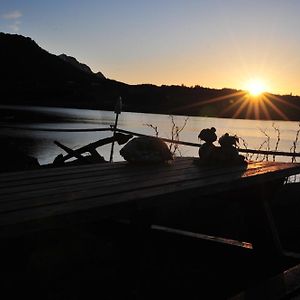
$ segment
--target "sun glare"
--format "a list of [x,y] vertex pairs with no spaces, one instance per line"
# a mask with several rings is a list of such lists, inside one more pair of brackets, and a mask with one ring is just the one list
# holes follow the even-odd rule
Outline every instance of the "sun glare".
[[258,96],[265,92],[266,92],[267,88],[265,84],[262,80],[258,79],[252,79],[254,80],[250,80],[246,85],[246,88],[250,95],[254,96]]

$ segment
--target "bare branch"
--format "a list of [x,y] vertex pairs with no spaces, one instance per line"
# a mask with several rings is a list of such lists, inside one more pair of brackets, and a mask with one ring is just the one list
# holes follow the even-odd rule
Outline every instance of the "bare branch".
[[[270,151],[270,137],[267,133],[266,130],[260,129],[261,132],[266,136],[267,140],[265,141],[267,146],[266,149],[268,151]],[[269,154],[265,155],[266,161],[268,161],[268,155]],[[259,150],[261,150],[260,148]]]
[[151,124],[144,124],[142,125],[147,126],[151,128],[155,131],[155,136],[158,137],[159,135],[158,127]]
[[[248,144],[245,139],[239,136],[238,135],[238,139],[241,140],[244,147],[244,149],[246,149],[247,151],[248,147]],[[246,157],[247,161],[250,155],[249,153],[246,153]]]
[[[268,141],[264,141],[260,146],[258,149],[259,152],[267,142]],[[259,154],[258,155],[257,153],[255,161],[256,160],[258,160]],[[266,155],[264,155],[262,159],[262,161],[265,159]],[[252,154],[251,158],[252,158],[254,154]]]
[[[278,150],[278,148],[280,140],[280,132],[279,128],[276,127],[274,123],[272,123],[272,126],[277,134],[277,138],[274,150],[276,153]],[[275,153],[273,156],[273,161],[275,161]]]
[[[296,133],[295,140],[294,139],[293,144],[291,148],[290,147],[290,152],[293,152],[291,153],[296,154],[297,144],[299,139],[300,129],[298,129]],[[296,157],[294,156],[292,156],[292,162],[296,162]],[[298,125],[300,128],[300,123]]]
[[186,126],[189,119],[189,117],[187,117],[187,119],[186,117],[182,126],[178,131],[178,136],[179,134],[179,133],[183,131],[183,130]]
[[[179,136],[180,134],[186,126],[189,118],[185,118],[183,125],[180,127],[176,125],[175,121],[174,116],[170,115],[169,118],[170,116],[172,124],[171,131],[171,140],[178,141],[180,141],[180,137]],[[172,143],[169,145],[169,149],[173,155],[174,155],[176,151],[181,155],[181,153],[179,149],[179,144],[175,143]]]

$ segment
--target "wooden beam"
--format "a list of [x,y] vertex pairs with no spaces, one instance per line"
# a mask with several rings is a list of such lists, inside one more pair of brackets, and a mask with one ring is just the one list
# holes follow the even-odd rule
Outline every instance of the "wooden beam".
[[[300,291],[300,266],[299,264],[286,270],[275,276],[269,278],[264,281],[261,281],[241,292],[228,299],[233,300],[258,299],[267,299],[271,300],[288,299],[299,299]],[[294,296],[296,298],[291,298]]]
[[125,144],[128,140],[132,138],[132,135],[127,135],[120,133],[116,133],[114,136],[98,140],[98,141],[89,144],[75,150],[71,149],[64,145],[56,141],[54,141],[55,144],[67,152],[68,154],[62,157],[61,160],[63,162],[73,157],[75,157],[81,161],[86,162],[88,161],[80,154],[87,152],[94,153],[96,148],[114,142],[112,141],[116,141],[120,144]]
[[[58,132],[94,132],[109,131],[113,131],[113,128],[100,128],[78,129],[61,129],[39,128],[29,128],[17,126],[5,126],[1,125],[1,128],[7,128],[19,130],[41,131]],[[295,153],[280,151],[270,151],[264,150],[248,149],[238,148],[238,151],[242,153],[248,153],[266,155],[286,156],[289,157],[300,157],[300,153]],[[200,143],[196,143],[181,141],[174,140],[161,137],[158,137],[162,140],[169,143],[179,144],[182,145],[196,147],[200,147]],[[138,133],[132,131],[124,130],[116,127],[116,131],[133,135],[133,136],[148,137],[152,137],[157,138],[154,136]]]

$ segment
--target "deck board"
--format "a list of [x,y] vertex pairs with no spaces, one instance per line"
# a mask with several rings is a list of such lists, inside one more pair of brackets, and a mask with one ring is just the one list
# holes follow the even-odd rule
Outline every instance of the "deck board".
[[[93,171],[92,173],[88,171],[76,175],[75,177],[74,174],[66,176],[66,175],[47,178],[40,178],[30,179],[22,181],[18,181],[14,184],[0,189],[1,200],[0,201],[5,199],[4,195],[15,195],[21,192],[25,192],[33,190],[44,191],[42,190],[53,187],[55,188],[66,187],[70,186],[73,190],[75,184],[79,184],[82,188],[85,183],[89,184],[101,182],[102,186],[108,182],[108,184],[112,181],[123,183],[141,181],[152,179],[152,176],[160,177],[160,180],[166,180],[166,178],[177,177],[178,181],[186,179],[200,178],[210,176],[215,174],[215,170],[211,167],[202,168],[194,167],[192,164],[188,165],[179,165],[175,163],[171,166],[159,166],[155,167],[151,166],[143,167],[142,166],[130,168],[121,172],[118,170],[114,170],[114,172],[106,173],[102,172],[100,167],[97,172]],[[225,174],[230,171],[226,168],[220,168],[218,172],[221,174]],[[260,166],[250,165],[248,169],[257,168]]]
[[[64,192],[66,198],[68,193],[80,192],[83,191],[84,196],[88,197],[90,192],[94,190],[101,195],[109,193],[114,193],[123,192],[128,190],[143,189],[148,187],[161,186],[172,183],[177,184],[183,184],[188,181],[207,179],[214,180],[219,180],[216,176],[216,170],[212,168],[201,168],[190,165],[190,168],[178,169],[173,166],[163,166],[159,168],[152,168],[146,172],[141,167],[134,170],[128,170],[125,177],[123,172],[113,173],[107,176],[80,178],[73,180],[64,179],[60,182],[54,181],[41,184],[36,184],[32,181],[30,185],[18,187],[11,187],[3,190],[0,202],[1,203],[13,200],[15,205],[18,200],[33,199],[42,197],[45,199],[48,195],[52,198],[56,195],[60,195]],[[234,168],[222,168],[218,169],[218,176],[231,176],[241,169],[239,166]],[[261,165],[251,164],[247,170],[253,172],[258,169]]]
[[[154,174],[158,176],[170,175],[193,174],[199,176],[205,176],[215,168],[209,167],[202,168],[196,167],[188,161],[179,159],[169,167],[163,166],[137,166],[127,167],[126,170],[114,169],[108,170],[103,168],[100,164],[97,169],[87,169],[83,173],[80,167],[77,167],[78,172],[70,174],[60,174],[59,169],[56,175],[57,176],[49,174],[49,176],[40,177],[38,171],[35,177],[31,178],[23,177],[23,178],[8,182],[0,182],[0,195],[3,195],[12,193],[16,193],[20,191],[35,190],[41,188],[36,185],[42,184],[46,187],[53,185],[57,187],[59,181],[59,186],[70,185],[78,183],[84,184],[86,182],[95,182],[101,180],[113,180],[119,178],[124,178],[124,173],[126,173],[126,177],[130,177],[150,176]],[[247,170],[259,168],[262,164],[256,164],[250,163]],[[219,168],[220,175],[224,173],[224,168]],[[268,165],[271,166],[272,162]]]
[[229,190],[240,188],[258,183],[271,181],[300,173],[300,164],[266,162],[250,163],[246,169],[239,167],[224,167],[220,168],[208,167],[201,167],[193,163],[193,158],[179,158],[170,164],[151,166],[137,166],[126,163],[100,164],[96,165],[49,169],[24,172],[9,173],[7,177],[3,173],[0,177],[0,226],[2,227],[36,221],[46,218],[74,214],[86,213],[90,211],[92,213],[98,212],[99,216],[105,216],[107,208],[111,211],[122,205],[158,205],[170,196],[180,193],[194,195],[198,195],[201,202],[201,193],[205,193]]
[[[83,179],[85,178],[92,181],[94,177],[103,177],[105,180],[105,177],[110,178],[110,176],[124,176],[124,171],[127,176],[134,175],[138,174],[139,175],[143,173],[142,171],[145,166],[132,166],[130,167],[122,165],[122,169],[115,168],[108,169],[103,167],[100,163],[96,169],[92,168],[86,169],[83,171],[78,165],[77,172],[67,173],[61,173],[59,169],[55,174],[49,174],[49,176],[42,176],[37,172],[34,177],[28,178],[27,176],[16,180],[10,180],[9,182],[0,180],[0,194],[4,191],[10,187],[16,188],[14,187],[27,186],[33,184],[53,182],[60,181],[60,182],[65,181],[76,179]],[[186,164],[183,164],[181,160],[178,160],[172,167],[172,169],[165,168],[161,166],[147,166],[147,174],[160,172],[173,171],[177,171],[175,170],[190,168],[190,166]],[[126,170],[121,170],[124,168]]]

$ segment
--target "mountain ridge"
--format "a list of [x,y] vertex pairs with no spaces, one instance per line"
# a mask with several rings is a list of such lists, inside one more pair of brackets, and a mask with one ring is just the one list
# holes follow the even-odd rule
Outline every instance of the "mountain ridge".
[[2,83],[0,104],[52,106],[112,110],[120,95],[123,99],[125,111],[199,116],[252,119],[295,120],[300,120],[300,96],[266,94],[272,103],[268,108],[267,113],[264,108],[269,102],[255,104],[261,109],[251,109],[251,105],[244,105],[247,95],[245,91],[227,88],[216,89],[199,86],[190,87],[174,85],[165,85],[159,86],[152,84],[145,84],[131,85],[110,79],[93,72],[88,66],[69,55],[59,56],[50,53],[42,48],[33,40],[29,37],[14,34],[0,33],[0,46],[1,50],[0,59],[1,68],[0,79]]
[[85,72],[90,74],[94,74],[100,77],[100,78],[104,78],[106,77],[102,74],[103,73],[99,71],[96,73],[94,73],[89,66],[85,64],[80,62],[74,57],[64,54],[59,54],[58,57],[74,66],[79,69]]

